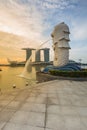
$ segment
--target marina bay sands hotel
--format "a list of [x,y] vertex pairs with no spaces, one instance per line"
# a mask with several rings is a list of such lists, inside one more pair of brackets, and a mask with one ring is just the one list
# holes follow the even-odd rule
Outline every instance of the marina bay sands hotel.
[[49,62],[49,50],[51,49],[47,48],[44,48],[37,50],[33,48],[23,48],[21,49],[26,51],[26,62],[31,56],[32,55],[33,55],[31,59],[31,62],[43,62],[41,61],[45,62]]

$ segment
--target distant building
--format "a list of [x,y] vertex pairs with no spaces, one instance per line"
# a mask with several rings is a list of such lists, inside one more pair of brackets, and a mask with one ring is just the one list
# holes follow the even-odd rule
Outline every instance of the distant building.
[[29,59],[32,54],[32,50],[36,50],[32,48],[24,48],[21,50],[26,50],[26,61]]
[[49,62],[49,50],[51,49],[47,48],[42,48],[44,49],[40,49],[44,51],[44,62]]
[[[49,62],[49,50],[51,49],[47,48],[44,48],[36,50],[37,49],[31,48],[24,48],[21,50],[26,50],[26,61],[32,56],[32,52],[34,49],[35,53],[34,52],[35,56],[33,57],[35,57],[34,62],[41,62],[42,61],[41,58],[42,58],[41,51],[43,51],[43,60],[44,58],[43,62]],[[31,57],[31,59],[32,59],[32,58]]]

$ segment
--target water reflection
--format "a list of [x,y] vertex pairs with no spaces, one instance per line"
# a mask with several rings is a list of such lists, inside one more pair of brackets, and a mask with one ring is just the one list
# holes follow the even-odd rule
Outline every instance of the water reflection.
[[25,78],[22,78],[18,76],[23,71],[24,67],[2,67],[2,71],[0,73],[0,88],[2,91],[6,91],[14,89],[13,88],[13,84],[15,84],[17,89],[23,88],[26,87],[26,81],[28,81],[30,83],[35,83],[36,81],[36,71],[39,71],[44,68],[44,66],[40,66],[36,65],[38,66],[30,66],[28,69],[28,71]]

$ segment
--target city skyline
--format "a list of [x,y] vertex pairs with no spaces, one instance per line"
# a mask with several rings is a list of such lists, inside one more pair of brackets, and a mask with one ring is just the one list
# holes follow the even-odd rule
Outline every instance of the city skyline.
[[[86,10],[87,5],[87,1],[85,0],[82,1],[80,0],[34,0],[0,0],[0,59],[1,61],[9,57],[13,59],[24,60],[25,58],[25,54],[21,49],[21,48],[26,47],[32,47],[36,48],[41,44],[46,41],[46,40],[51,39],[51,34],[53,30],[54,26],[62,22],[64,22],[69,26],[70,30],[70,40],[71,40],[70,44],[71,48],[70,53],[70,59],[78,61],[80,59],[82,59],[82,63],[83,62],[87,63],[87,56],[86,58],[87,49],[87,8]],[[45,44],[45,47],[50,47],[52,50],[52,40]]]

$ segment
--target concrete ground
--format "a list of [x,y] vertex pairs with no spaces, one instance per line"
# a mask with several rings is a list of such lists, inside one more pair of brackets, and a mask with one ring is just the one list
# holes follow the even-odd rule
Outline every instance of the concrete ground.
[[82,82],[78,81],[60,80],[54,80],[56,81],[52,81],[44,83],[39,84],[33,87],[27,87],[24,89],[19,90],[15,89],[11,92],[4,93],[0,94],[0,130],[87,130],[87,81]]

